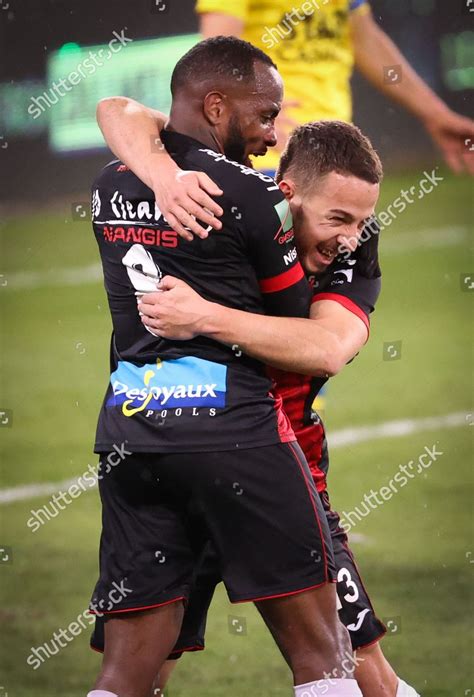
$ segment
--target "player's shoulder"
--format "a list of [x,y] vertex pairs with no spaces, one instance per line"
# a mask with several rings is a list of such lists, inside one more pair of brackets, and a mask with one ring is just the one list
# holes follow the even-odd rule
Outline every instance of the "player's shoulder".
[[104,189],[112,189],[132,191],[133,195],[138,195],[147,198],[154,197],[153,193],[124,163],[117,159],[115,159],[105,165],[98,173],[93,182],[92,187],[93,191]]
[[367,225],[359,242],[357,249],[352,253],[342,252],[324,272],[310,278],[315,293],[330,292],[348,293],[353,292],[359,292],[364,288],[364,292],[379,293],[381,286],[381,272],[378,260],[378,239],[380,230],[375,220],[373,224]]
[[156,203],[153,191],[148,187],[120,160],[114,160],[103,167],[99,172],[93,182],[91,191],[92,209],[92,218],[95,224],[105,220],[132,224],[139,220],[157,223],[161,218],[161,212]]
[[242,202],[247,208],[265,206],[266,203],[272,207],[279,203],[284,197],[274,179],[270,176],[252,168],[227,158],[224,154],[216,152],[210,148],[203,147],[194,152],[195,163],[199,166],[223,189],[226,196],[236,202]]
[[358,275],[357,262],[352,256],[345,258],[340,254],[325,271],[309,277],[310,284],[313,288],[314,294],[333,292],[337,289],[337,292],[342,292],[342,287],[345,289],[350,288],[354,280]]

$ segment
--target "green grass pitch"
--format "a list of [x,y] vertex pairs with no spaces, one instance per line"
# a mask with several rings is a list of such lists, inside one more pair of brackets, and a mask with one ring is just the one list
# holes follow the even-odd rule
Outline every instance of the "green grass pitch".
[[[378,614],[399,629],[384,640],[383,648],[400,675],[427,697],[452,697],[468,694],[472,684],[472,579],[474,552],[472,533],[472,382],[470,366],[472,338],[472,294],[462,275],[474,272],[469,237],[472,214],[469,205],[470,182],[446,176],[434,192],[415,202],[382,233],[383,292],[373,319],[370,342],[355,362],[333,380],[329,390],[326,423],[329,433],[352,426],[373,425],[396,419],[416,419],[459,412],[467,414],[465,424],[375,440],[333,449],[330,484],[334,506],[341,511],[353,509],[369,489],[384,486],[400,465],[417,457],[424,447],[437,443],[443,454],[431,467],[357,525],[354,549]],[[99,261],[89,223],[72,222],[70,209],[63,210],[8,220],[3,224],[3,324],[2,409],[12,410],[12,426],[2,428],[2,488],[34,483],[57,482],[80,475],[95,461],[92,450],[96,418],[107,380],[110,321],[101,283],[47,285],[44,280],[63,270],[86,267]],[[26,525],[31,511],[47,502],[49,495],[1,506],[1,546],[11,548],[12,558],[0,564],[3,642],[0,686],[12,697],[85,697],[98,669],[100,657],[88,649],[88,630],[35,671],[25,663],[31,648],[49,640],[54,631],[69,624],[86,608],[96,576],[100,511],[97,489],[84,494],[34,534]],[[169,688],[170,697],[240,697],[257,692],[263,697],[292,695],[290,674],[252,605],[231,606],[222,587],[216,597],[209,619],[206,652],[185,656]],[[405,189],[418,182],[420,174],[416,172],[385,181],[379,210],[383,210]],[[401,341],[401,360],[383,361],[384,343]],[[246,618],[246,631],[238,635],[229,632],[229,617]],[[15,290],[15,284],[26,277],[28,286]]]

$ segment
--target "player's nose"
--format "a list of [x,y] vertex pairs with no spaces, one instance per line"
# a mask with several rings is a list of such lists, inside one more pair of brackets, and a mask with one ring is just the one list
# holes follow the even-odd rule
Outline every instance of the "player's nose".
[[276,129],[273,127],[265,137],[264,140],[266,146],[268,147],[272,147],[276,146],[277,142]]

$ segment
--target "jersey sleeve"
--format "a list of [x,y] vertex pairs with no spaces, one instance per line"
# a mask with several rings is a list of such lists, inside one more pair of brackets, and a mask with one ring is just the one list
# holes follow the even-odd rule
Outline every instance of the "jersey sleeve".
[[310,287],[298,258],[294,239],[292,215],[288,203],[279,191],[270,193],[264,190],[253,205],[247,207],[246,222],[245,226],[250,255],[256,272],[266,311],[270,314],[280,316],[308,317],[311,298]]
[[[370,238],[360,246],[356,252],[346,259],[337,259],[327,272],[320,279],[316,280],[313,292],[312,303],[324,300],[332,300],[339,303],[361,319],[370,332],[370,314],[374,311],[381,289],[381,275],[378,263],[378,232],[371,234]],[[367,263],[369,255],[371,261]]]
[[230,3],[229,0],[197,0],[196,6],[196,10],[198,14],[211,13],[220,13],[232,16],[245,22],[247,18],[247,13],[249,4],[248,0],[233,0]]

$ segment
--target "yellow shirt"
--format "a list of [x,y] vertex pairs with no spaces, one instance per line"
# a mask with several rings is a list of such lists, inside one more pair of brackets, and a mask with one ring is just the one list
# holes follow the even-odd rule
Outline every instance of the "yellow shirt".
[[[300,107],[288,109],[288,115],[300,123],[321,119],[337,119],[350,121],[352,110],[350,83],[354,61],[349,19],[349,12],[369,12],[370,8],[367,0],[302,0],[232,0],[197,0],[196,10],[200,13],[220,13],[233,16],[245,22],[242,38],[264,50],[277,65],[284,81],[286,101],[299,101]],[[270,151],[264,158],[260,157],[255,162],[260,169],[276,169],[279,158],[278,153]]]

